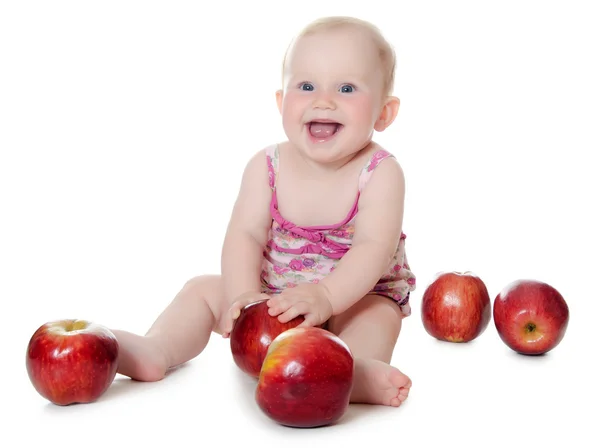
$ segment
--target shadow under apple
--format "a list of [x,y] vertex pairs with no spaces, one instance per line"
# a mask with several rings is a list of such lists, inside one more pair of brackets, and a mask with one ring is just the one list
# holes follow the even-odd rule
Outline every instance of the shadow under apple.
[[171,375],[175,374],[179,371],[189,367],[189,363],[186,363],[168,370],[162,380],[150,382],[139,381],[123,375],[117,374],[110,386],[104,393],[93,402],[85,403],[73,403],[62,406],[57,405],[51,402],[47,403],[46,409],[51,412],[62,409],[69,408],[80,408],[80,406],[91,405],[117,399],[127,394],[135,394],[142,393],[151,388],[158,387],[162,387],[162,383],[168,380]]
[[244,406],[250,411],[259,413],[259,416],[274,425],[280,430],[302,430],[325,431],[349,424],[353,424],[358,420],[367,418],[376,418],[380,413],[391,412],[399,412],[398,408],[368,404],[356,403],[350,403],[345,413],[335,424],[331,425],[304,428],[300,427],[286,426],[270,420],[267,416],[262,413],[256,402],[255,395],[258,380],[241,371],[238,367],[234,365],[230,368],[234,369],[234,379],[238,392],[236,396],[239,397]]

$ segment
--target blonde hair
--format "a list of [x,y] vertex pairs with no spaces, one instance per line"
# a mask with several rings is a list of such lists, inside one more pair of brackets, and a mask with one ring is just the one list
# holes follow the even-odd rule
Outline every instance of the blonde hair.
[[368,31],[377,48],[383,71],[384,77],[384,95],[389,95],[393,92],[395,80],[396,64],[396,56],[394,48],[386,39],[379,28],[373,24],[367,21],[353,17],[345,16],[331,16],[317,19],[311,22],[302,29],[295,37],[289,45],[285,53],[282,63],[282,73],[283,75],[288,54],[294,42],[305,36],[313,35],[323,31],[328,31],[348,27],[354,27]]

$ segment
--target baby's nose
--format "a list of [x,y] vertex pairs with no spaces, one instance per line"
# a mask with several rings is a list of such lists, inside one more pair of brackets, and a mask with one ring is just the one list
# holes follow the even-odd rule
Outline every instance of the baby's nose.
[[315,108],[322,109],[330,109],[332,110],[336,108],[335,102],[332,97],[329,93],[320,93],[322,94],[318,95],[313,104],[314,109]]

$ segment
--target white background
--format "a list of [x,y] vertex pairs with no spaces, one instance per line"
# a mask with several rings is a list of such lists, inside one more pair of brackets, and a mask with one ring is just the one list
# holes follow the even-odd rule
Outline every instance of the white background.
[[[324,445],[334,440],[347,447],[376,443],[397,446],[538,446],[596,439],[597,366],[598,276],[597,160],[600,88],[598,13],[591,2],[455,1],[342,1],[267,2],[257,0],[232,2],[3,2],[0,8],[0,302],[2,321],[2,438],[58,446],[77,439],[86,446],[143,446],[150,442],[202,446],[208,436],[214,445],[235,446],[252,440],[288,446]],[[231,360],[228,342],[216,336],[202,355],[159,383],[136,383],[118,375],[108,392],[95,404],[59,408],[37,395],[26,375],[24,357],[28,339],[38,326],[52,319],[75,317],[143,334],[187,279],[198,274],[219,272],[221,243],[244,166],[252,153],[284,137],[275,103],[283,54],[294,32],[313,18],[331,14],[349,14],[375,22],[395,46],[399,59],[396,93],[403,103],[396,123],[375,139],[396,154],[407,175],[405,227],[409,260],[419,282],[412,299],[413,315],[406,320],[392,362],[412,378],[414,385],[408,401],[399,409],[353,405],[338,426],[300,431],[279,426],[261,415],[253,400],[253,383],[239,374]],[[465,345],[440,343],[426,334],[419,317],[422,293],[435,274],[447,270],[472,270],[486,282],[492,300],[504,285],[518,278],[535,278],[559,288],[570,306],[571,318],[564,341],[545,357],[529,358],[512,353],[499,339],[492,321],[480,339]]]

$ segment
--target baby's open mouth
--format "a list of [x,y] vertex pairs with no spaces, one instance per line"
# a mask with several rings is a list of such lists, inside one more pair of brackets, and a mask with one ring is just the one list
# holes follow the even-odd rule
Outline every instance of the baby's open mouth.
[[312,121],[307,123],[308,130],[311,136],[316,139],[320,140],[324,140],[328,139],[337,133],[343,126],[342,124],[335,122],[327,120],[328,121]]

